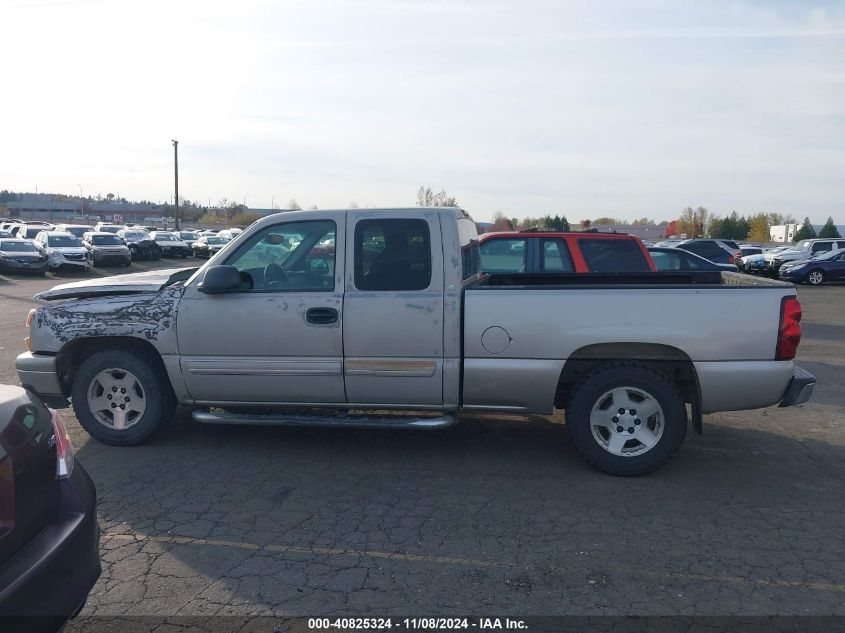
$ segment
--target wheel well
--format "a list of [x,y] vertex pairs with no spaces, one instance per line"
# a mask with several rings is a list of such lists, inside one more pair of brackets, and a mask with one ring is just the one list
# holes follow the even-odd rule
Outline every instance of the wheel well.
[[629,343],[609,343],[589,345],[576,350],[566,361],[560,375],[555,395],[555,406],[561,408],[567,407],[568,398],[575,385],[596,368],[609,362],[623,360],[635,361],[646,364],[661,372],[674,382],[685,402],[691,404],[693,429],[701,434],[701,413],[700,390],[696,371],[691,359],[680,349],[668,345],[645,343]]
[[71,391],[71,387],[77,370],[86,357],[96,352],[108,350],[123,350],[147,356],[159,364],[161,370],[166,371],[160,355],[153,345],[148,341],[133,337],[110,337],[92,337],[76,339],[66,344],[57,355],[57,371],[64,395],[69,396]]

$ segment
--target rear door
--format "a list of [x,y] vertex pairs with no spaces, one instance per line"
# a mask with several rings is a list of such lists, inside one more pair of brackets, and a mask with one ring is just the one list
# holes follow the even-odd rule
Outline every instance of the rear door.
[[442,406],[444,350],[443,336],[444,294],[443,250],[439,217],[436,211],[421,211],[418,215],[398,211],[395,216],[358,211],[348,215],[343,331],[345,388],[348,403],[373,405],[408,404],[413,405]]

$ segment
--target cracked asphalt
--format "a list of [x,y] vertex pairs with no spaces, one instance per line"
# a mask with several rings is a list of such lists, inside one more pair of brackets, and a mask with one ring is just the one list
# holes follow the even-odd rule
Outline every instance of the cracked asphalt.
[[[845,285],[798,289],[804,309],[804,337],[798,361],[819,379],[813,400],[805,407],[707,415],[703,438],[690,433],[680,453],[666,468],[643,478],[613,478],[594,471],[579,459],[558,419],[467,415],[457,427],[440,432],[222,427],[193,424],[185,411],[144,446],[125,448],[104,446],[86,436],[68,409],[64,412],[79,459],[97,484],[103,571],[82,613],[100,615],[446,615],[450,614],[579,615],[845,615],[845,292]],[[13,359],[23,348],[24,320],[34,294],[58,281],[0,276],[0,381],[17,383]],[[740,305],[736,313],[712,315],[726,324],[743,317]]]

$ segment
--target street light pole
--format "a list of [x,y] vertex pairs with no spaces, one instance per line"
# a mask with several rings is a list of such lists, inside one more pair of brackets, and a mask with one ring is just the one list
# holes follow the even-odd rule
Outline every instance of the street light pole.
[[78,184],[78,185],[80,192],[80,213],[81,217],[84,217],[84,202],[82,188],[81,184]]
[[178,175],[178,140],[172,140],[174,151],[174,175],[175,197],[175,228],[177,231],[180,229],[179,210]]

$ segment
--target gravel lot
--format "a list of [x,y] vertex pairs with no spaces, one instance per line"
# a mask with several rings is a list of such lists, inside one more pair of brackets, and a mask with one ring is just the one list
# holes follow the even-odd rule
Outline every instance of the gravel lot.
[[[561,425],[540,419],[468,417],[454,429],[437,433],[266,428],[222,428],[197,425],[183,414],[146,446],[127,448],[105,447],[88,438],[67,410],[66,415],[79,458],[93,478],[99,491],[104,571],[83,613],[154,615],[253,614],[550,614],[642,614],[845,615],[845,370],[845,285],[798,289],[804,308],[804,337],[798,361],[818,378],[815,396],[808,406],[707,416],[704,437],[691,435],[672,464],[647,478],[617,479],[593,471],[578,458]],[[52,275],[42,280],[0,276],[0,381],[17,383],[13,365],[26,333],[23,323],[34,293],[58,282]],[[132,265],[134,270],[186,265],[182,260]],[[733,314],[714,314],[726,327],[743,316],[741,309]]]

